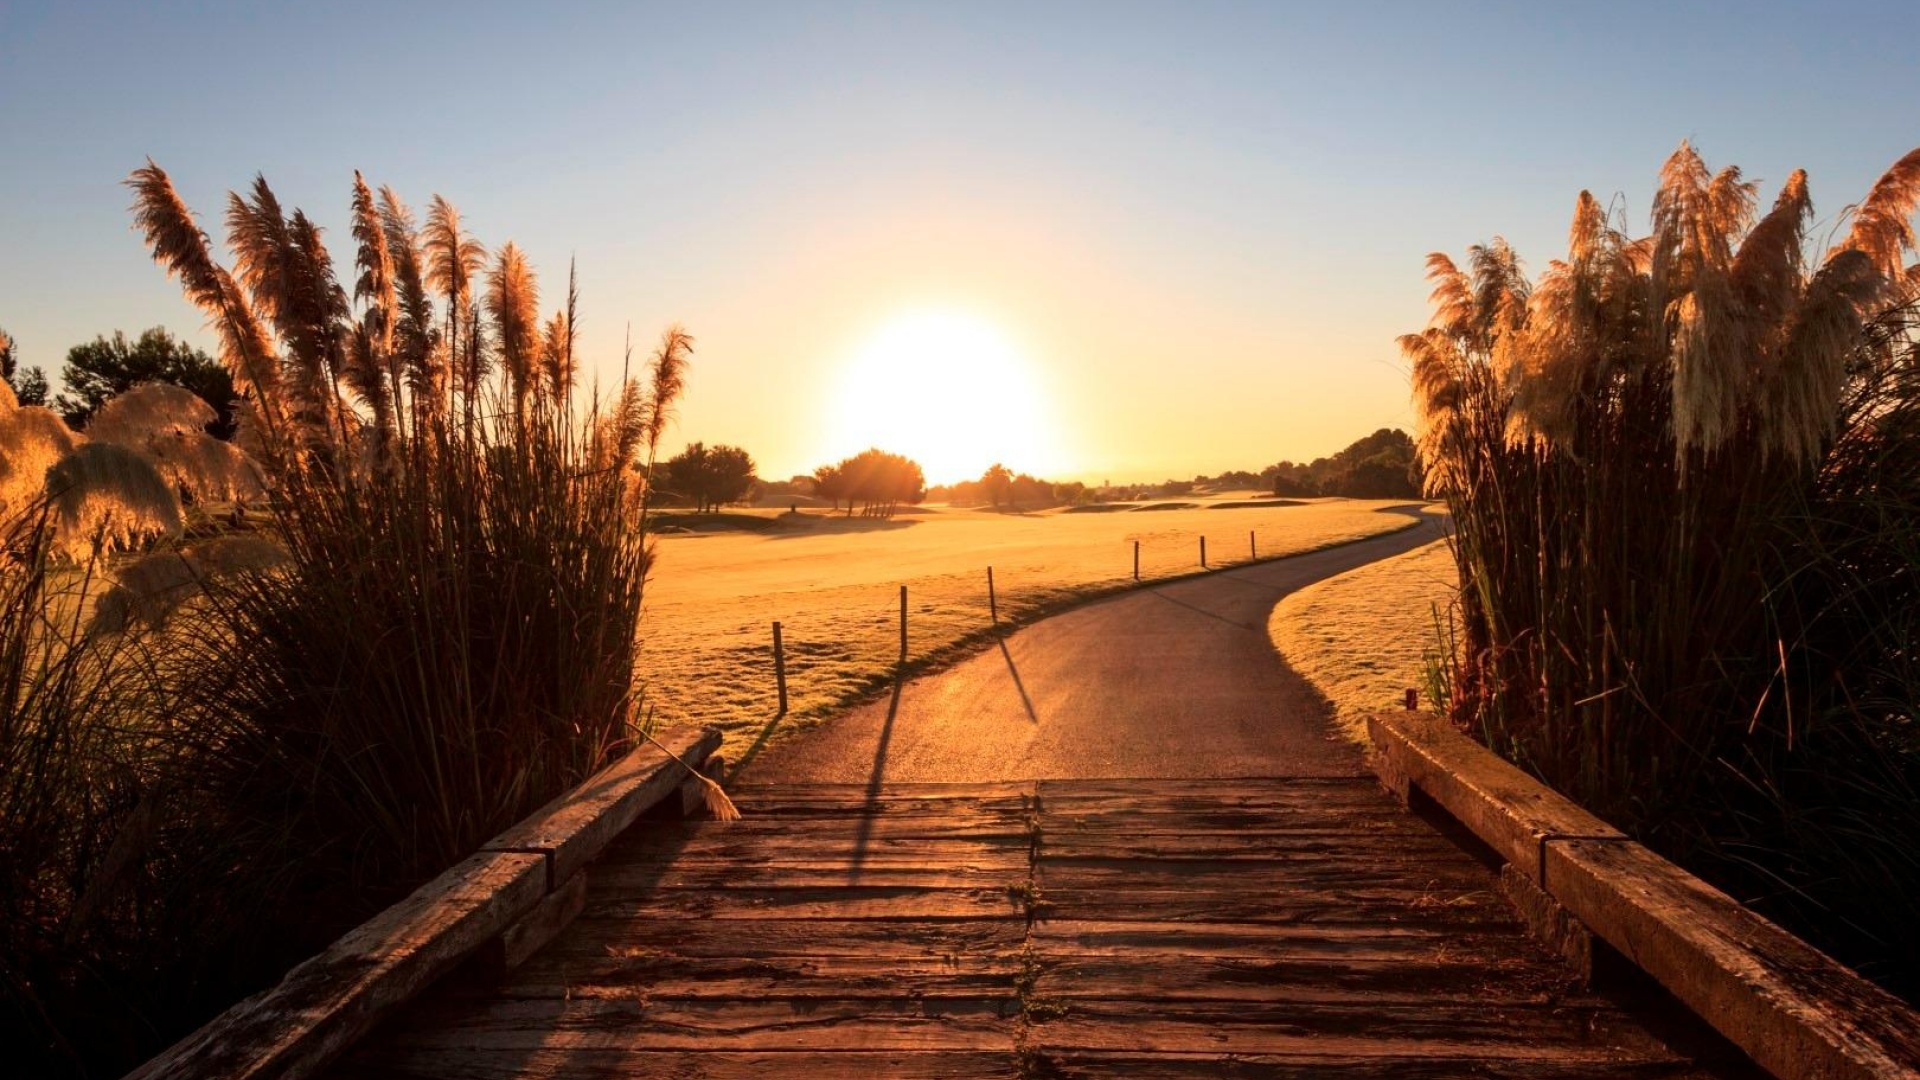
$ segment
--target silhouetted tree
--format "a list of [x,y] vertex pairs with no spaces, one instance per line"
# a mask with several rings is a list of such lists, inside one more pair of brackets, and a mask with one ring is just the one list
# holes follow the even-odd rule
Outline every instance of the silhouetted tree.
[[4,330],[0,328],[0,375],[14,392],[15,397],[20,405],[35,406],[45,404],[48,396],[48,383],[44,371],[38,367],[22,370],[18,368],[18,357],[14,341]]
[[709,448],[696,441],[679,454],[665,462],[664,488],[667,493],[692,502],[700,512],[716,510],[722,505],[742,500],[752,490],[755,466],[749,454],[741,448],[721,445]]
[[229,370],[205,353],[171,336],[164,328],[156,327],[143,332],[137,340],[129,341],[124,333],[116,331],[110,339],[104,336],[69,350],[61,377],[64,388],[54,404],[69,424],[81,429],[105,400],[142,382],[157,381],[184,387],[206,401],[218,415],[206,430],[218,438],[230,439],[236,428],[234,412],[237,395]]
[[1013,475],[1003,464],[995,463],[984,472],[979,482],[982,492],[990,501],[993,507],[997,509],[1011,494]]
[[924,474],[920,465],[905,457],[871,448],[832,466],[823,466],[814,473],[818,493],[836,501],[845,498],[849,517],[856,502],[861,503],[863,516],[891,517],[901,504],[917,504],[927,496]]
[[[833,509],[838,510],[840,500],[846,496],[846,478],[838,465],[822,465],[816,469],[813,475],[815,497],[830,499]],[[849,502],[849,516],[851,512],[851,502]]]

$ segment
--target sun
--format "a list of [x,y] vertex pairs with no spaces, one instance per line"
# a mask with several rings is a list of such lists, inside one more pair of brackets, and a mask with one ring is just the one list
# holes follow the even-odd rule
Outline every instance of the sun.
[[920,462],[930,484],[976,478],[994,462],[1047,478],[1062,467],[1057,428],[1032,364],[992,322],[952,309],[922,309],[900,313],[877,328],[853,354],[831,401],[834,414],[830,435],[835,460],[873,445]]

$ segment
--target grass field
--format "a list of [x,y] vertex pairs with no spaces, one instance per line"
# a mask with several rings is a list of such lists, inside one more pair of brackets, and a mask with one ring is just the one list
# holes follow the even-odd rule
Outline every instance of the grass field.
[[[1377,562],[1307,587],[1283,599],[1270,616],[1269,635],[1289,665],[1315,685],[1333,703],[1337,722],[1348,737],[1363,742],[1365,713],[1402,707],[1406,688],[1423,688],[1426,663],[1437,647],[1435,608],[1444,621],[1456,587],[1456,566],[1444,540],[1397,557]],[[1422,708],[1432,707],[1422,691]]]
[[[1127,586],[1132,582],[1133,542],[1139,541],[1142,580],[1160,580],[1199,571],[1199,537],[1205,535],[1212,568],[1248,561],[1251,552],[1265,559],[1392,531],[1410,519],[1378,512],[1393,501],[1325,500],[1292,505],[1257,506],[1190,499],[1192,508],[1139,512],[1007,514],[932,506],[885,521],[818,513],[738,515],[722,531],[662,534],[644,611],[641,670],[657,724],[710,723],[726,731],[729,755],[737,758],[751,745],[797,731],[885,684],[898,655],[899,585],[909,586],[909,663],[922,667],[951,659],[980,641],[991,626],[985,572],[993,566],[1002,622],[1024,622],[1078,598]],[[789,686],[789,715],[778,723],[770,624],[782,621]]]

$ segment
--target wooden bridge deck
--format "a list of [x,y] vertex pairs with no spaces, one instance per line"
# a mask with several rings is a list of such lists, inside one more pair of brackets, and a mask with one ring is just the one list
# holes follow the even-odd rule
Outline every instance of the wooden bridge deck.
[[389,1023],[335,1071],[340,1077],[705,1077],[1698,1076],[1710,1071],[1613,1000],[1576,988],[1562,963],[1527,936],[1484,866],[1365,778],[1211,781],[1049,781],[993,785],[739,787],[742,822],[647,822],[633,829],[589,869],[586,909],[551,945],[495,984],[454,977]]

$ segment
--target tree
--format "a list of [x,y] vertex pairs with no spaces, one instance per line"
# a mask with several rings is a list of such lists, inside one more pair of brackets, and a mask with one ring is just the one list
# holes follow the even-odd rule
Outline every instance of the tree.
[[82,428],[104,401],[141,383],[158,381],[180,386],[198,395],[215,410],[216,417],[206,430],[221,440],[231,438],[238,425],[234,413],[237,395],[230,372],[209,355],[171,336],[163,327],[153,327],[131,342],[118,330],[110,339],[104,336],[69,350],[61,377],[65,390],[56,398],[56,406],[71,426]]
[[749,454],[741,448],[721,445],[708,448],[696,441],[665,463],[664,486],[668,493],[692,501],[700,512],[717,510],[719,506],[745,498],[755,482],[755,466]]
[[28,406],[40,406],[46,404],[48,385],[44,371],[37,367],[22,371],[17,368],[18,359],[14,342],[4,329],[0,329],[0,375],[13,391],[18,404]]
[[834,499],[837,508],[840,498],[847,500],[847,514],[851,516],[855,502],[863,503],[863,516],[891,517],[901,504],[918,504],[927,494],[923,470],[919,464],[902,456],[871,448],[834,465],[820,467],[814,474],[819,495]]
[[984,472],[979,482],[993,507],[997,509],[1010,494],[1014,476],[1003,464],[995,463]]
[[[841,499],[846,496],[846,477],[838,465],[822,465],[816,469],[813,475],[815,496],[830,499],[833,507],[837,511]],[[851,512],[851,504],[849,504],[849,515]]]
[[15,377],[9,377],[8,381],[14,392],[18,404],[24,406],[43,406],[47,404],[49,389],[47,378],[43,370],[37,367],[23,371]]

